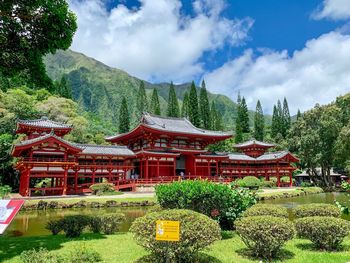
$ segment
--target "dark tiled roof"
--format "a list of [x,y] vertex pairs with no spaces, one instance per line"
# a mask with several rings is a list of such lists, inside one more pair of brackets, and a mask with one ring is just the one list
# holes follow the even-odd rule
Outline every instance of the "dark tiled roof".
[[65,144],[69,145],[74,148],[78,148],[77,147],[75,144],[65,140],[62,138],[58,136],[57,136],[53,133],[48,133],[48,134],[41,136],[38,137],[33,139],[25,140],[22,141],[15,145],[16,146],[23,146],[32,144],[40,141],[45,140],[52,137],[60,141]]
[[287,151],[283,151],[279,152],[276,152],[266,153],[256,158],[240,153],[232,153],[228,154],[230,160],[234,160],[251,161],[258,161],[271,160],[275,160],[280,159],[286,156],[286,155],[290,153]]
[[32,120],[20,120],[19,119],[18,124],[22,124],[27,126],[44,128],[59,129],[71,129],[72,127],[73,126],[61,123],[60,123],[50,120],[46,117],[41,117],[40,119]]
[[101,155],[130,156],[134,156],[135,154],[129,149],[125,146],[109,146],[99,145],[79,144],[74,144],[78,147],[82,149],[81,155],[82,154],[86,154]]
[[219,131],[212,131],[199,128],[195,127],[189,120],[185,118],[164,117],[148,114],[150,113],[144,113],[141,122],[153,128],[160,130],[168,131],[172,132],[187,133],[203,135],[216,136],[230,136],[231,134]]
[[276,145],[272,144],[271,144],[263,142],[253,139],[239,144],[235,144],[234,147],[237,148],[248,147],[254,145],[256,145],[264,147],[273,147]]

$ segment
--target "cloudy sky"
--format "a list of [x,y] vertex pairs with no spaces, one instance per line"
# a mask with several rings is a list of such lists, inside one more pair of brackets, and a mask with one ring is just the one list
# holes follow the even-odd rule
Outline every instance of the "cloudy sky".
[[278,99],[288,98],[291,113],[295,114],[298,108],[304,111],[318,103],[324,104],[334,100],[336,96],[350,92],[350,0],[263,0],[143,0],[70,0],[70,8],[77,14],[79,27],[73,42],[72,49],[81,52],[110,66],[125,70],[132,75],[153,82],[170,82],[181,83],[195,80],[198,84],[204,78],[208,88],[211,92],[224,94],[235,100],[239,91],[247,99],[249,108],[254,109],[258,99],[261,100],[265,113],[269,113]]

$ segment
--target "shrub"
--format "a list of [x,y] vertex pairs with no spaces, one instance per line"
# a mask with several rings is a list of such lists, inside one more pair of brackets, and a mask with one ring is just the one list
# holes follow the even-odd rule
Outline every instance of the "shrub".
[[320,203],[318,204],[312,203],[314,204],[309,204],[301,205],[295,208],[294,211],[296,217],[298,218],[316,216],[325,216],[340,217],[340,213],[339,209],[335,206],[330,204],[324,204]]
[[245,176],[247,177],[242,177],[244,178],[237,181],[237,185],[240,187],[249,188],[259,188],[261,186],[261,182],[257,177],[253,176]]
[[236,221],[237,230],[239,234],[243,241],[252,252],[255,256],[270,259],[275,257],[285,242],[293,238],[294,234],[294,227],[292,223],[287,219],[270,216],[255,216],[253,217],[244,217]]
[[[280,178],[280,182],[285,183],[290,183],[290,177],[288,176],[283,176]],[[294,179],[291,180],[294,182]]]
[[[220,228],[217,222],[202,214],[188,210],[174,210],[166,210],[159,212],[149,213],[142,217],[136,219],[129,230],[132,232],[137,243],[149,251],[158,259],[157,262],[165,262],[167,259],[170,262],[192,262],[198,251],[213,243],[213,242],[221,239]],[[158,241],[155,240],[156,226],[156,220],[169,220],[180,221],[180,239],[178,242]]]
[[234,220],[240,216],[243,211],[250,206],[256,203],[256,198],[254,194],[247,190],[241,189],[232,189],[226,185],[213,183],[208,181],[194,181],[188,180],[186,181],[176,182],[169,184],[156,186],[156,194],[158,202],[162,208],[169,209],[190,209],[206,215],[214,219],[219,221],[220,225],[225,229],[232,229]]
[[117,213],[115,214],[96,216],[92,217],[90,221],[90,229],[95,233],[113,234],[113,233],[117,232],[122,221],[125,220],[125,215],[121,213]]
[[92,219],[88,216],[84,215],[74,215],[70,216],[67,216],[62,219],[62,228],[66,235],[66,237],[79,237],[85,228],[90,224],[91,220]]
[[47,223],[45,228],[51,231],[53,235],[56,235],[63,230],[63,221],[62,219],[60,220],[51,220],[47,222],[49,223]]
[[102,260],[101,256],[99,253],[94,250],[90,248],[86,248],[83,244],[83,246],[78,246],[73,249],[66,257],[65,255],[65,262],[63,263],[90,263],[101,262]]
[[114,186],[114,184],[105,182],[104,183],[100,183],[94,184],[89,187],[90,189],[91,191],[92,189],[93,194],[98,195],[102,195],[106,193],[116,192]]
[[20,255],[20,259],[22,263],[59,263],[64,262],[62,258],[56,255],[52,255],[47,249],[43,248],[39,248],[38,250],[34,249],[23,251]]
[[257,204],[247,209],[243,214],[243,216],[247,217],[252,216],[272,216],[277,217],[288,218],[288,212],[286,208],[277,205],[263,204]]
[[304,182],[304,181],[300,183],[300,186],[303,187],[311,187],[314,185],[310,182]]
[[262,179],[261,182],[261,186],[267,188],[272,188],[276,186],[276,183],[272,181],[267,181],[264,179]]
[[1,186],[0,187],[0,199],[2,199],[8,196],[9,193],[10,195],[12,188],[8,185],[3,185]]
[[332,250],[338,248],[345,236],[349,235],[350,227],[350,223],[346,220],[340,218],[320,216],[314,216],[312,217],[306,217],[298,219],[295,223],[297,232],[299,237],[308,239],[312,241],[317,248],[321,249]]

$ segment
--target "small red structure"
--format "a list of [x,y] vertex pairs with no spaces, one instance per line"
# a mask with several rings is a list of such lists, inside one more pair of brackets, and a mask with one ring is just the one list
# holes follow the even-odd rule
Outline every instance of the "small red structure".
[[[138,126],[128,133],[107,137],[107,141],[116,145],[110,146],[78,144],[67,141],[62,137],[71,131],[71,126],[51,121],[44,117],[38,120],[19,121],[17,125],[17,133],[23,133],[27,136],[19,143],[13,146],[12,155],[19,158],[16,167],[20,172],[20,194],[24,196],[30,196],[34,190],[46,195],[76,194],[88,191],[90,185],[100,182],[104,179],[116,185],[116,189],[131,188],[138,184],[170,182],[184,177],[188,179],[201,178],[216,181],[230,181],[249,175],[264,177],[268,180],[272,177],[277,177],[277,185],[281,186],[280,177],[285,176],[291,177],[292,173],[295,168],[291,166],[291,162],[298,162],[297,158],[287,151],[282,152],[266,153],[266,150],[274,145],[253,140],[236,146],[242,153],[211,153],[205,148],[209,145],[232,137],[229,133],[205,130],[194,126],[185,118],[174,118],[162,117],[144,113]],[[293,185],[291,180],[287,185]]]

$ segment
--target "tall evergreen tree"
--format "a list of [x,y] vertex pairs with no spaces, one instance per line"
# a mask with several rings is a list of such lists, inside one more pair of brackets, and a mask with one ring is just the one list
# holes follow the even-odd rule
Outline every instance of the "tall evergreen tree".
[[241,98],[240,93],[238,93],[237,102],[237,113],[235,123],[235,142],[238,143],[242,142],[243,140],[242,120],[242,102]]
[[142,113],[148,111],[148,102],[146,94],[144,82],[142,81],[141,80],[140,85],[138,90],[137,99],[137,113],[138,117],[141,117]]
[[262,107],[260,101],[258,100],[256,107],[256,109],[254,121],[254,135],[255,139],[262,141],[264,140],[264,126],[265,128],[264,117]]
[[161,115],[161,111],[160,106],[158,93],[156,88],[154,88],[152,93],[151,102],[151,106],[150,104],[151,110],[152,113],[157,115]]
[[193,80],[191,86],[191,87],[189,95],[189,105],[188,103],[189,111],[189,119],[192,123],[195,126],[199,127],[201,122],[200,117],[198,105],[198,102],[197,91]]
[[302,116],[300,111],[298,108],[296,119],[299,120]]
[[181,112],[181,117],[185,117],[187,118],[189,114],[188,112],[188,108],[189,98],[188,92],[185,92],[182,105]]
[[171,82],[169,92],[168,103],[167,116],[172,117],[179,117],[180,115],[180,113],[178,101],[173,83],[174,82]]
[[218,111],[216,107],[216,105],[214,101],[212,101],[210,109],[210,125],[209,129],[214,130],[222,130],[223,128],[223,123],[221,115]]
[[283,102],[282,119],[283,125],[282,132],[282,136],[285,138],[290,128],[291,124],[291,118],[289,110],[288,103],[285,97]]
[[272,122],[271,127],[271,137],[274,138],[275,138],[279,131],[278,124],[279,126],[278,121],[279,123],[278,119],[278,117],[279,119],[276,105],[274,105],[273,110]]
[[247,133],[250,132],[249,125],[249,118],[248,109],[245,98],[243,96],[241,103],[241,111],[240,109],[241,117],[241,125],[243,133]]
[[124,133],[129,131],[130,127],[130,118],[127,103],[125,97],[123,97],[119,112],[119,133]]
[[205,84],[205,82],[203,79],[202,84],[200,91],[199,106],[202,123],[202,127],[206,129],[210,129],[210,108],[209,101]]
[[67,81],[65,76],[62,76],[62,77],[56,88],[57,89],[57,93],[62,97],[69,99],[72,99],[72,92],[71,87]]

